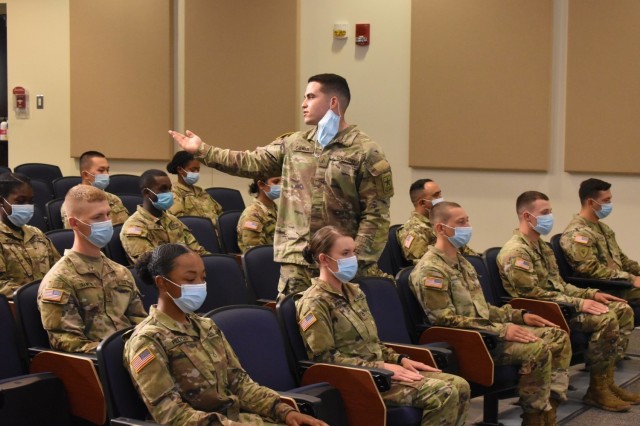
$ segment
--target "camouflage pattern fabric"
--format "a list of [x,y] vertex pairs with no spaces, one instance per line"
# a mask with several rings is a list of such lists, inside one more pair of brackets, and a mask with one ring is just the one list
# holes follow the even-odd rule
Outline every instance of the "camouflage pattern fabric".
[[174,205],[167,211],[177,217],[186,216],[196,216],[210,218],[215,228],[218,217],[223,213],[222,208],[220,204],[211,198],[207,192],[198,186],[187,186],[178,181],[173,183],[171,191],[174,197]]
[[16,231],[4,223],[0,221],[0,293],[11,298],[15,290],[25,284],[42,278],[60,258],[60,255],[49,239],[39,229],[29,225],[25,225]]
[[188,324],[179,323],[152,306],[149,317],[137,326],[126,342],[123,356],[124,364],[129,371],[135,386],[155,421],[161,424],[184,425],[252,425],[272,424],[266,422],[284,422],[285,415],[293,409],[280,401],[279,396],[273,391],[254,382],[243,369],[231,347],[220,330],[210,319],[193,314],[187,314]]
[[68,250],[62,258],[44,277],[38,291],[38,306],[40,310],[43,325],[49,336],[51,348],[67,352],[94,352],[101,340],[116,331],[141,322],[147,316],[131,273],[127,268],[109,259],[103,254],[98,258],[93,258]]
[[278,211],[277,206],[274,202],[273,207],[268,206],[256,198],[254,202],[245,209],[239,219],[237,228],[238,238],[238,245],[242,253],[244,253],[251,248],[260,245],[273,245]]
[[[430,246],[428,252],[418,263],[410,276],[411,288],[424,309],[429,319],[434,325],[492,331],[498,334],[500,343],[499,354],[495,361],[497,365],[520,365],[520,374],[519,387],[520,401],[525,411],[546,411],[550,409],[549,397],[552,392],[554,398],[560,401],[566,400],[566,392],[568,385],[568,371],[571,355],[571,347],[567,333],[560,329],[547,327],[537,328],[524,326],[523,311],[514,309],[509,304],[499,308],[486,303],[475,269],[461,254],[457,253],[455,259],[448,259],[443,252],[434,246]],[[509,323],[521,324],[542,339],[533,343],[517,343],[504,340]]]
[[141,206],[138,206],[137,211],[126,221],[121,230],[120,236],[123,247],[132,264],[142,254],[148,251],[152,251],[157,246],[168,243],[176,243],[185,245],[200,255],[210,254],[197,241],[190,230],[177,218],[168,212],[164,212],[160,217],[155,217]]
[[[378,337],[376,325],[366,301],[365,295],[356,284],[346,283],[342,285],[342,292],[338,292],[327,283],[317,278],[313,278],[311,287],[304,292],[296,304],[301,333],[310,359],[317,361],[370,367],[383,368],[384,363],[397,363],[399,354],[382,344]],[[470,390],[468,383],[460,377],[444,373],[433,373],[421,372],[425,379],[413,383],[393,382],[390,390],[381,394],[385,403],[391,406],[411,406],[421,408],[423,412],[422,425],[440,424],[445,425],[464,424],[468,407]]]

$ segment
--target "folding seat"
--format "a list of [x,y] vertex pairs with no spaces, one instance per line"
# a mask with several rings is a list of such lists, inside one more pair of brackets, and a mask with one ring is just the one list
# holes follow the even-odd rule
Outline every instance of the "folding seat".
[[129,213],[130,216],[137,211],[137,206],[143,204],[143,197],[139,195],[131,194],[119,194],[118,196]]
[[397,239],[397,230],[403,226],[401,224],[397,224],[389,227],[388,239],[387,243],[391,257],[392,264],[393,270],[393,276],[397,275],[400,270],[405,267],[411,266],[412,262],[409,261],[405,258]]
[[54,180],[63,176],[60,168],[56,165],[40,163],[26,163],[15,167],[14,172],[23,174],[32,179],[36,179],[46,183],[49,187],[51,193],[53,193],[53,188],[52,183]]
[[234,256],[222,254],[214,254],[212,255],[201,256],[205,266],[207,289],[207,295],[203,305],[196,311],[200,313],[205,313],[217,308],[224,306],[253,303],[249,296],[242,272],[241,268]]
[[44,233],[51,241],[61,255],[63,255],[65,250],[72,248],[74,240],[74,235],[73,230],[69,229],[55,229]]
[[108,192],[118,195],[123,195],[128,194],[139,195],[140,193],[139,181],[140,177],[135,175],[125,174],[115,174],[111,175],[110,174],[109,185],[104,189]]
[[142,281],[138,275],[136,270],[134,266],[129,266],[128,269],[132,274],[134,278],[136,286],[138,289],[144,307],[147,312],[149,312],[150,306],[158,303],[158,290],[155,284],[148,284]]
[[47,232],[49,229],[46,216],[44,212],[39,205],[34,205],[34,213],[32,219],[28,223],[28,225],[33,226],[37,228],[43,232]]
[[38,206],[44,213],[46,210],[46,204],[53,199],[53,190],[50,183],[45,182],[35,179],[31,179],[30,183],[32,187],[33,191],[33,200],[34,204]]
[[274,261],[274,250],[272,245],[262,245],[253,247],[242,255],[242,262],[245,278],[249,288],[252,290],[258,303],[272,305],[275,309],[275,302],[278,292],[277,288],[280,275],[280,264]]
[[182,216],[178,218],[183,224],[189,228],[199,244],[211,253],[223,253],[217,234],[216,229],[210,219],[208,218],[196,216]]
[[237,227],[242,211],[224,211],[218,218],[217,224],[222,248],[224,253],[237,254],[242,253],[238,245],[238,238]]
[[82,183],[82,178],[79,176],[64,176],[56,179],[52,181],[53,193],[54,198],[60,198],[64,199],[68,190],[77,185]]
[[50,230],[60,230],[64,229],[64,226],[62,218],[61,207],[64,202],[64,198],[57,198],[46,203],[45,207],[46,207],[47,222],[48,222]]
[[123,224],[113,225],[114,231],[111,239],[104,248],[104,251],[107,257],[115,262],[120,264],[124,266],[129,266],[130,262],[123,247],[120,237],[120,234]]
[[235,210],[243,211],[246,207],[240,191],[231,188],[217,187],[206,188],[205,190],[213,199],[221,205],[223,212]]

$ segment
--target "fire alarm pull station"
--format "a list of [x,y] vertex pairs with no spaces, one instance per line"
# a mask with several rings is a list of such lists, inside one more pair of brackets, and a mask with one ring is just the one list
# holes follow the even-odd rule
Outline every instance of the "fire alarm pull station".
[[22,87],[13,87],[13,94],[14,100],[13,104],[16,118],[21,119],[25,119],[29,117],[28,93],[26,89]]
[[356,45],[363,46],[368,46],[370,43],[370,24],[356,24],[355,39]]

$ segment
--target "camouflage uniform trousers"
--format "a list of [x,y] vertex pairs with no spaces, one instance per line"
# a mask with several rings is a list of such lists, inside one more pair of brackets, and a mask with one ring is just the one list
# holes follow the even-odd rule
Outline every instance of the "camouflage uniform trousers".
[[242,426],[246,425],[257,426],[268,426],[285,425],[281,423],[271,423],[263,420],[260,416],[248,413],[240,413],[239,417],[237,422],[228,419],[222,422],[222,426]]
[[628,304],[617,302],[611,302],[608,306],[610,311],[606,314],[596,315],[581,313],[573,317],[569,322],[570,330],[587,333],[592,333],[590,339],[585,361],[593,371],[604,372],[624,357],[629,341],[629,337],[634,327],[634,317],[632,308]]
[[[315,265],[310,267],[296,264],[282,263],[280,270],[280,276],[278,286],[278,301],[290,294],[301,292],[311,287],[311,279],[319,276],[319,270]],[[395,281],[392,276],[384,272],[375,264],[362,271],[358,271],[358,276],[369,276],[389,278]]]
[[496,365],[520,365],[518,389],[521,405],[525,412],[540,411],[546,411],[550,409],[549,399],[552,395],[557,401],[565,401],[567,398],[566,394],[569,382],[568,369],[572,353],[568,334],[559,328],[551,327],[533,327],[523,326],[541,339],[531,343],[523,343],[503,341],[499,345],[495,361]]
[[423,410],[421,425],[460,425],[464,424],[469,405],[470,391],[469,384],[463,379],[454,375],[444,373],[424,372],[419,373],[424,376],[423,380],[411,383],[405,382],[393,382],[390,391],[380,393],[387,406],[412,406]]

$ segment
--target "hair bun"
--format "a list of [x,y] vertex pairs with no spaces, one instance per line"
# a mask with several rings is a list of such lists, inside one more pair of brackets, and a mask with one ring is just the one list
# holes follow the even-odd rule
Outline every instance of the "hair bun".
[[309,245],[308,245],[303,248],[302,253],[304,260],[308,262],[309,264],[313,264],[317,262],[316,261]]

